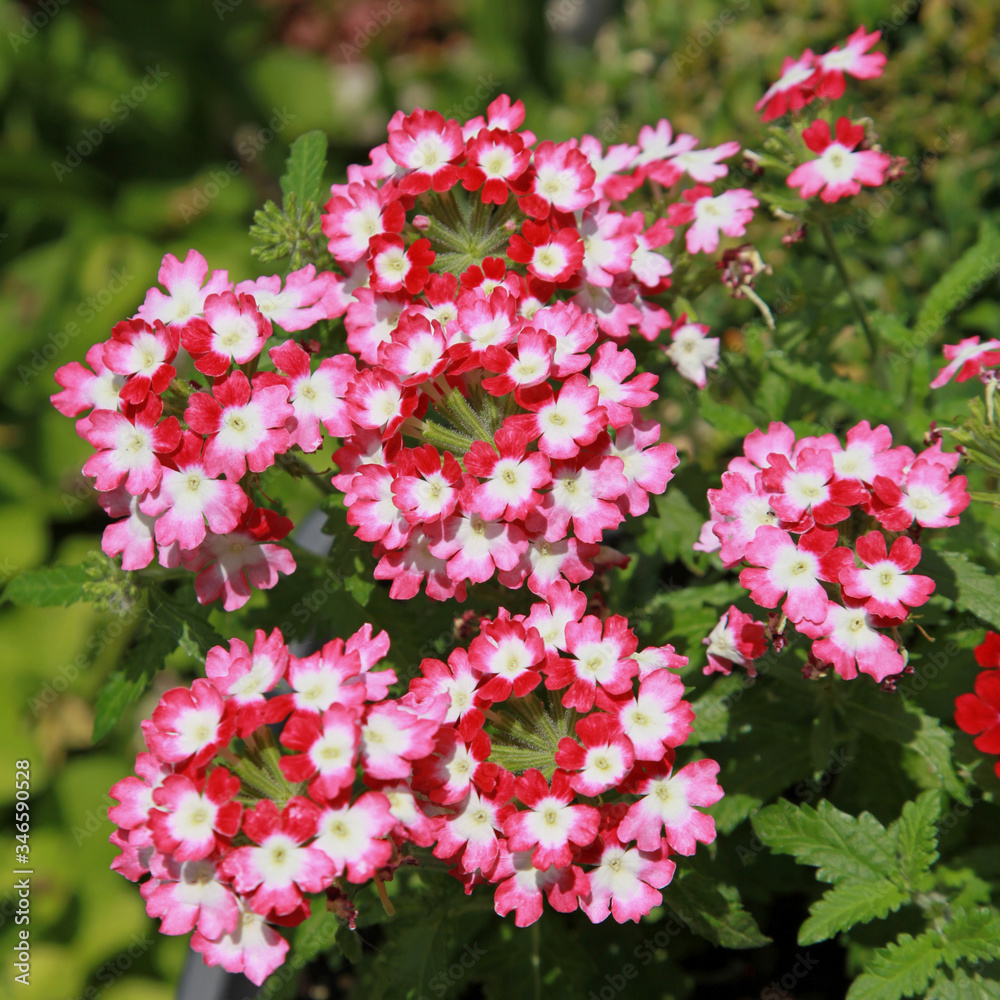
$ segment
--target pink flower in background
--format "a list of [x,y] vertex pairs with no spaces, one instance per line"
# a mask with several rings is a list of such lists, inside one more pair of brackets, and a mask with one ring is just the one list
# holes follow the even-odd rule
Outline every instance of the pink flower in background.
[[789,187],[798,188],[802,198],[809,198],[819,193],[822,200],[828,203],[859,193],[862,185],[878,186],[884,183],[886,171],[891,163],[889,155],[871,150],[856,150],[856,146],[864,139],[864,128],[860,125],[853,125],[848,118],[842,117],[837,120],[835,137],[831,136],[829,123],[819,119],[803,131],[802,137],[809,149],[820,155],[815,159],[799,165],[789,175],[787,181]]
[[957,375],[956,381],[961,382],[979,375],[984,370],[1000,365],[1000,340],[991,339],[981,344],[979,335],[963,339],[956,345],[944,345],[943,352],[949,363],[943,367],[930,384],[931,388],[938,388],[944,385]]
[[797,111],[812,101],[816,95],[812,83],[815,77],[816,61],[814,54],[807,48],[797,60],[787,56],[783,60],[780,77],[765,93],[755,105],[755,110],[762,112],[762,120],[766,122],[779,117],[789,111]]

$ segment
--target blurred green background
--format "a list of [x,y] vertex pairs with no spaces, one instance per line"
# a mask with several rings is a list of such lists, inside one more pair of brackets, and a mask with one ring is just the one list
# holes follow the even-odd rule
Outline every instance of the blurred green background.
[[[609,143],[632,140],[641,124],[663,118],[713,144],[734,137],[752,147],[759,132],[753,104],[779,70],[783,56],[840,42],[859,23],[882,28],[890,60],[884,78],[853,88],[852,115],[870,114],[885,148],[910,160],[903,193],[887,210],[866,214],[867,237],[846,249],[867,305],[908,317],[934,279],[973,241],[981,214],[998,206],[1000,108],[997,4],[979,2],[816,0],[702,2],[667,0],[469,0],[52,0],[28,5],[0,0],[0,548],[0,580],[51,561],[76,562],[98,545],[105,518],[79,473],[89,449],[48,402],[56,367],[76,359],[139,306],[164,254],[195,247],[238,280],[265,273],[250,256],[246,231],[254,209],[278,193],[276,179],[293,138],[318,127],[331,137],[329,176],[340,179],[348,162],[365,162],[394,109],[426,106],[461,119],[480,113],[502,91],[525,100],[528,128],[556,140],[590,131]],[[0,608],[0,650],[6,694],[0,701],[0,744],[7,767],[20,757],[32,760],[33,996],[56,999],[99,995],[107,1000],[165,1000],[173,996],[187,940],[157,935],[135,887],[109,872],[107,789],[130,770],[139,744],[137,720],[176,673],[161,675],[159,687],[98,747],[90,748],[93,699],[133,626],[83,604],[66,609]],[[716,477],[720,464],[689,400],[668,410],[674,440]],[[944,340],[957,340],[956,332],[1000,333],[1000,311],[986,290],[954,316]],[[811,290],[784,267],[790,255],[775,224],[773,242],[762,248],[775,273],[758,284],[763,298]],[[12,990],[11,897],[5,886],[0,912],[0,991]],[[940,418],[959,411],[966,392],[949,390],[934,399]],[[0,781],[0,809],[12,817],[13,774]],[[929,420],[924,412],[910,415],[913,435]],[[2,835],[0,857],[14,856],[9,834]],[[689,498],[703,517],[704,496]]]

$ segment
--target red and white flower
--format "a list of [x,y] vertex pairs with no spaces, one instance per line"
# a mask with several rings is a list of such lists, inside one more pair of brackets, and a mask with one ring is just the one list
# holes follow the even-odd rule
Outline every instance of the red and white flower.
[[890,553],[887,549],[885,537],[878,531],[873,531],[858,539],[855,546],[858,555],[864,564],[864,568],[846,567],[841,570],[840,579],[844,592],[848,597],[864,601],[866,610],[871,614],[880,618],[903,619],[908,615],[908,608],[922,606],[934,591],[935,583],[930,577],[908,574],[919,562],[922,549],[906,536],[896,537]]
[[864,126],[852,124],[848,118],[842,117],[837,120],[835,137],[831,137],[830,125],[820,118],[802,132],[802,137],[807,146],[820,156],[797,166],[787,178],[788,187],[798,188],[802,198],[809,198],[819,193],[822,200],[829,203],[859,193],[862,185],[879,186],[884,182],[890,159],[889,155],[871,150],[856,150],[857,145],[864,139]]

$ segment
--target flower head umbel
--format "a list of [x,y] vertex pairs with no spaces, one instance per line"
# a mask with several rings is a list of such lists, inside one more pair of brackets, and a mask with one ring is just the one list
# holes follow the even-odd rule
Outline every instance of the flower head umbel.
[[[906,446],[893,446],[890,428],[862,422],[847,431],[846,446],[833,434],[797,439],[791,428],[778,422],[752,432],[744,441],[744,454],[731,460],[721,488],[708,491],[712,518],[704,525],[696,548],[719,553],[726,566],[744,565],[739,579],[756,605],[777,610],[768,629],[732,607],[707,638],[709,671],[730,672],[733,663],[745,665],[750,673],[772,638],[779,649],[789,625],[812,640],[810,669],[832,667],[846,680],[862,672],[881,682],[905,671],[908,661],[897,629],[931,596],[936,584],[930,577],[913,574],[922,554],[915,541],[922,528],[953,526],[970,500],[965,476],[951,476],[960,456],[942,452],[938,442],[917,455]],[[861,534],[852,525],[863,516],[873,529]]]

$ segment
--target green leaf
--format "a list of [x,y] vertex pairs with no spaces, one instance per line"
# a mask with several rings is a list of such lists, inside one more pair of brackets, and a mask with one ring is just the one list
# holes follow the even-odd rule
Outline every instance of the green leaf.
[[847,403],[873,420],[891,420],[898,417],[898,407],[902,400],[892,400],[887,394],[873,391],[870,385],[846,380],[838,377],[831,371],[823,371],[818,364],[808,365],[791,361],[776,352],[771,358],[771,364],[774,370],[800,384],[830,397]]
[[121,720],[126,708],[140,698],[151,683],[156,673],[163,667],[165,659],[177,646],[176,637],[168,630],[147,628],[145,634],[129,648],[121,666],[113,672],[102,689],[96,704],[92,739],[96,743],[111,731]]
[[969,297],[973,284],[984,284],[984,278],[995,274],[1000,268],[1000,231],[989,219],[985,218],[981,221],[978,241],[952,265],[931,289],[924,301],[916,320],[915,329],[928,336],[932,335],[939,330],[951,312]]
[[335,937],[335,944],[347,960],[352,964],[356,965],[362,960],[362,947],[361,940],[357,932],[352,930],[346,925],[337,926]]
[[741,696],[744,685],[743,675],[733,674],[729,676],[716,679],[708,691],[692,703],[695,719],[692,731],[686,743],[691,746],[724,740],[728,730],[730,707],[735,697]]
[[802,945],[814,944],[832,937],[837,933],[849,929],[855,925],[877,919],[884,919],[890,911],[895,911],[910,898],[907,892],[889,879],[844,882],[830,889],[810,907],[810,917],[801,925],[797,942]]
[[755,796],[736,793],[726,795],[720,800],[707,810],[715,820],[717,831],[721,834],[728,834],[747,818],[756,808],[762,804],[762,800]]
[[925,996],[925,1000],[1000,1000],[1000,982],[990,979],[984,979],[977,974],[971,976],[962,969],[957,969],[951,978],[942,970],[934,980]]
[[760,947],[772,940],[761,932],[754,919],[742,906],[738,891],[730,885],[718,884],[696,872],[689,869],[673,880],[663,892],[664,903],[695,933],[723,947],[736,949]]
[[936,791],[930,790],[923,793],[915,800],[904,804],[900,818],[888,827],[888,836],[895,842],[901,875],[913,886],[930,868],[938,858],[936,822],[940,814],[940,794]]
[[286,200],[289,195],[294,195],[301,206],[308,202],[319,203],[322,199],[322,178],[326,163],[327,139],[323,131],[313,130],[298,137],[292,144],[286,165],[286,171],[280,179],[281,190]]
[[732,437],[743,438],[757,427],[756,423],[733,406],[714,401],[707,390],[699,393],[697,397],[699,414],[705,421],[718,430]]
[[973,962],[984,960],[988,961],[1000,958],[1000,912],[991,908],[968,910],[952,908],[941,936],[941,950],[945,962],[953,968],[961,960]]
[[680,490],[669,491],[656,498],[657,520],[649,519],[649,526],[657,538],[660,550],[666,562],[670,563],[680,560],[691,566],[695,555],[692,548],[699,535],[705,517],[692,505]]
[[922,787],[939,787],[966,805],[972,802],[967,786],[955,771],[953,764],[954,737],[950,731],[942,726],[939,720],[910,704],[909,709],[917,717],[919,728],[916,734],[906,747],[908,761],[907,772]]
[[827,800],[821,800],[817,809],[807,805],[796,807],[785,799],[759,811],[752,820],[754,829],[763,842],[774,852],[793,855],[798,863],[818,867],[816,877],[821,881],[837,883],[842,881],[889,878],[895,869],[895,858],[887,841],[885,828],[867,811],[854,817],[835,808]]
[[959,609],[971,612],[988,624],[1000,629],[1000,584],[995,576],[989,573],[962,553],[935,550],[925,547],[921,570],[933,576],[946,597],[952,598]]
[[3,599],[18,605],[45,606],[64,606],[85,600],[84,588],[89,579],[86,567],[82,564],[66,566],[60,565],[22,572],[12,579],[3,592]]
[[170,598],[156,591],[150,600],[150,612],[153,617],[150,630],[163,630],[174,637],[174,649],[178,646],[188,655],[195,659],[202,659],[211,647],[224,643],[223,637],[209,624],[204,608],[193,599],[187,602],[180,598]]
[[908,934],[900,934],[896,942],[876,951],[866,967],[866,971],[853,982],[847,994],[847,1000],[899,1000],[903,997],[920,995],[933,976],[940,963],[941,955],[935,946],[937,935],[932,932],[927,932],[915,938]]
[[150,588],[149,615],[144,632],[128,651],[120,668],[113,672],[98,698],[95,713],[93,741],[101,740],[120,720],[125,709],[143,694],[170,654],[179,647],[193,659],[202,660],[210,648],[224,641],[208,622],[203,608],[191,598],[190,605],[184,601],[183,590],[173,597],[168,597],[156,588]]

